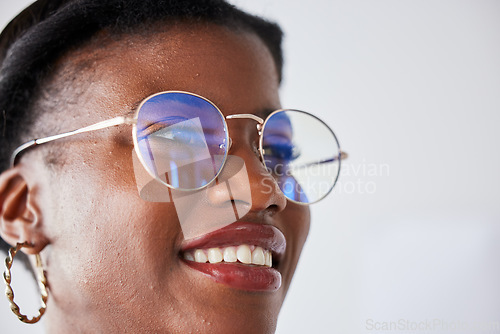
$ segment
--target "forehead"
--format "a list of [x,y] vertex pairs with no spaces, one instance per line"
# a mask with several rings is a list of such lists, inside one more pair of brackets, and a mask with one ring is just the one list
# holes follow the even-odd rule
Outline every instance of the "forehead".
[[[183,90],[190,91],[211,99],[222,109],[249,106],[256,108],[277,107],[279,81],[277,69],[269,50],[255,34],[244,31],[232,31],[227,28],[211,24],[185,24],[181,23],[139,34],[124,34],[117,36],[104,32],[87,45],[66,55],[60,62],[54,80],[65,88],[63,99],[72,96],[79,99],[72,104],[85,104],[83,110],[90,105],[95,112],[95,104],[103,106],[112,103],[117,106],[115,114],[123,114],[124,110],[130,111],[143,99],[156,92],[168,90]],[[80,90],[75,94],[68,94],[71,89]],[[95,113],[89,109],[87,113]]]

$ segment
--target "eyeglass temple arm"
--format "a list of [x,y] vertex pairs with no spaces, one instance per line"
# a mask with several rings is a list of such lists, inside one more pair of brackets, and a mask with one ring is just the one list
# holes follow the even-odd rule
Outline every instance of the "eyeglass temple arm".
[[340,160],[343,160],[348,158],[348,154],[345,152],[341,151],[340,154],[340,158],[338,157],[334,157],[327,159],[315,162],[312,162],[304,164],[298,166],[294,166],[293,168],[298,169],[312,166],[321,164],[328,163]]
[[106,128],[123,124],[135,124],[135,119],[130,117],[124,116],[120,116],[114,118],[96,123],[92,125],[68,132],[60,134],[42,138],[32,140],[23,144],[16,149],[11,156],[10,163],[12,168],[15,164],[17,158],[21,152],[31,147],[39,145],[59,139],[82,133],[94,131]]

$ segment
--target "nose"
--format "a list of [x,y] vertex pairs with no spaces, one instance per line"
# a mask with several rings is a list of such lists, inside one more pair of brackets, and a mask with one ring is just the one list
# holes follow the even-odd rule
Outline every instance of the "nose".
[[[218,185],[207,190],[207,196],[208,200],[211,204],[216,206],[227,205],[228,201],[232,202],[235,213],[238,212],[241,219],[241,211],[265,212],[271,214],[282,211],[286,206],[287,202],[286,197],[280,189],[276,181],[268,171],[262,162],[257,147],[258,136],[255,122],[251,120],[238,120],[240,124],[234,126],[228,125],[232,139],[232,143],[226,163],[222,171],[219,175],[216,181]],[[246,127],[240,125],[244,122]]]

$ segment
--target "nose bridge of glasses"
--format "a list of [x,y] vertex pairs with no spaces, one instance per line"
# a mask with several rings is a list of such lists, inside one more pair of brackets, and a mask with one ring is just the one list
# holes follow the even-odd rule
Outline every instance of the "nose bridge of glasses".
[[[262,130],[264,122],[265,121],[261,118],[255,115],[251,114],[232,114],[234,115],[230,115],[226,116],[226,119],[230,120],[231,119],[251,119],[257,122],[256,127],[259,136],[263,135],[262,134]],[[257,152],[256,152],[262,162],[263,160],[262,152],[260,152],[260,148],[256,148]],[[232,141],[230,137],[229,139],[229,147],[230,149],[232,145]]]
[[262,127],[264,123],[264,120],[261,118],[255,115],[251,114],[235,114],[226,116],[227,121],[228,120],[233,119],[251,119],[257,122],[257,123],[256,127],[259,133],[260,136],[262,128]]

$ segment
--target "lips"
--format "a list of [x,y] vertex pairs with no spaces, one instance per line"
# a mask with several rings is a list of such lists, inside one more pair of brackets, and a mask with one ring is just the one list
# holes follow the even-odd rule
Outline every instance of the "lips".
[[[277,291],[281,285],[281,273],[277,270],[279,262],[283,256],[286,248],[286,242],[283,233],[274,226],[259,223],[237,222],[223,228],[204,235],[195,239],[185,241],[181,246],[181,259],[191,268],[218,282],[234,288],[251,291]],[[270,266],[271,256],[266,257],[272,253],[273,267]],[[262,252],[265,256],[265,261],[262,260]]]

